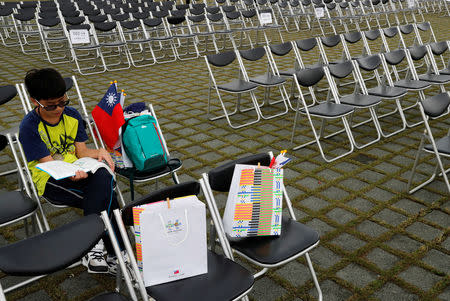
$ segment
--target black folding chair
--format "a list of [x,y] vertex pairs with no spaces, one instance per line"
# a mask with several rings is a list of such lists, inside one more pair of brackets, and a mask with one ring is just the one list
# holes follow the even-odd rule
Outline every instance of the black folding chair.
[[[106,212],[103,212],[101,217],[97,215],[90,215],[73,222],[31,238],[26,239],[0,248],[0,270],[4,273],[11,276],[33,276],[32,280],[37,280],[51,273],[70,267],[75,264],[97,243],[104,233],[105,229],[105,225],[111,225]],[[90,300],[93,301],[124,301],[129,300],[123,296],[117,293],[105,293]],[[19,285],[3,289],[0,284],[0,300],[6,300],[5,294],[32,281],[27,281]],[[120,254],[119,246],[113,236],[113,232],[109,230],[109,235],[113,243],[116,254]],[[124,272],[125,279],[129,279],[129,275],[125,270],[125,265],[121,256],[118,256],[120,267]],[[137,300],[136,295],[132,287],[128,287],[132,299]]]
[[[269,166],[271,159],[271,154],[265,153],[252,155],[228,162],[211,170],[207,173],[203,173],[200,183],[208,205],[214,224],[216,233],[224,251],[232,256],[234,252],[246,259],[250,262],[263,269],[254,275],[255,279],[261,276],[270,268],[277,267],[292,261],[301,256],[305,256],[309,268],[320,300],[322,300],[322,293],[311,261],[308,252],[314,248],[319,244],[319,234],[314,230],[296,221],[291,202],[284,186],[282,184],[283,197],[289,211],[291,217],[285,216],[282,217],[280,236],[276,237],[271,236],[242,238],[238,240],[229,241],[225,233],[224,228],[217,204],[215,200],[213,191],[229,193],[230,188],[233,176],[234,170],[236,164],[241,164]],[[213,241],[215,237],[210,235]]]
[[[243,267],[229,259],[230,257],[228,253],[223,256],[209,250],[207,254],[208,268],[208,272],[205,274],[162,284],[146,287],[145,286],[138,268],[128,235],[125,227],[133,227],[133,207],[162,200],[191,195],[198,195],[200,192],[200,186],[198,182],[194,181],[190,181],[161,189],[153,192],[133,202],[128,204],[121,210],[114,210],[114,214],[130,260],[131,267],[134,272],[136,284],[139,289],[143,300],[147,300],[150,296],[159,301],[169,300],[198,301],[215,301],[236,300],[241,299],[248,300],[246,296],[253,287],[254,279],[250,272]],[[113,228],[109,228],[110,232]]]

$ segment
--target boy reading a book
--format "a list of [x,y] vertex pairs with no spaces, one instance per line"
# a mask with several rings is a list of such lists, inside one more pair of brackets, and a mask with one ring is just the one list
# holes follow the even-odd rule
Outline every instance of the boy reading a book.
[[[88,140],[83,121],[77,110],[68,106],[69,102],[66,93],[66,86],[64,80],[57,70],[49,68],[37,70],[33,69],[26,73],[25,84],[31,100],[36,107],[26,115],[20,124],[19,139],[23,147],[33,179],[39,194],[55,204],[70,206],[83,209],[84,215],[97,214],[104,210],[111,212],[119,206],[113,188],[114,182],[111,174],[104,168],[100,168],[93,174],[82,171],[77,171],[75,176],[59,180],[55,180],[48,174],[36,168],[36,164],[56,160],[61,160],[71,163],[82,157],[89,157],[104,161],[114,170],[114,164],[108,152],[104,149],[89,149],[84,142]],[[115,258],[108,256],[106,260],[103,256],[103,245],[100,243],[86,255],[83,261],[89,272],[102,273],[115,269]],[[112,245],[108,236],[104,235],[103,240],[108,254],[114,254]],[[116,228],[114,220],[112,225]]]

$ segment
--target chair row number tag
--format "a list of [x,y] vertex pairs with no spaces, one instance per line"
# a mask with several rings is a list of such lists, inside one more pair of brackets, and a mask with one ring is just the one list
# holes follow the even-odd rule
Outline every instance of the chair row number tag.
[[90,43],[90,39],[88,30],[86,29],[72,29],[74,30],[70,30],[70,37],[72,44],[77,44]]
[[260,17],[261,21],[261,25],[270,24],[272,23],[272,14],[270,13],[261,13]]
[[316,17],[319,18],[320,18],[324,17],[325,13],[324,15],[324,8],[320,7],[316,7],[318,8],[315,8]]

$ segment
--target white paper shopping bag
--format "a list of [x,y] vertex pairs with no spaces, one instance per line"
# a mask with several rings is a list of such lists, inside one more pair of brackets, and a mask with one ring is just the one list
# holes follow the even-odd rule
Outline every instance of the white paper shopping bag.
[[273,169],[261,166],[236,164],[234,171],[223,219],[224,229],[228,236],[233,237],[262,236],[281,235],[282,202],[282,191],[283,169]]
[[139,232],[140,246],[137,245],[137,256],[141,266],[145,285],[149,286],[173,281],[207,273],[206,215],[204,204],[198,200],[195,195],[171,200],[169,209],[166,201],[154,203],[138,207],[133,213],[139,215],[139,226],[134,230]]

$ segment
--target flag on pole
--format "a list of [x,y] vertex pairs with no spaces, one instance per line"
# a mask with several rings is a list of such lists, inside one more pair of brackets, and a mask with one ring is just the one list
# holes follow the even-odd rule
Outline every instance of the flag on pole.
[[111,149],[113,149],[119,137],[119,130],[125,122],[124,117],[122,106],[120,104],[120,96],[117,91],[117,87],[115,83],[112,83],[105,94],[101,100],[93,110],[91,114],[97,126],[101,136],[105,144]]

